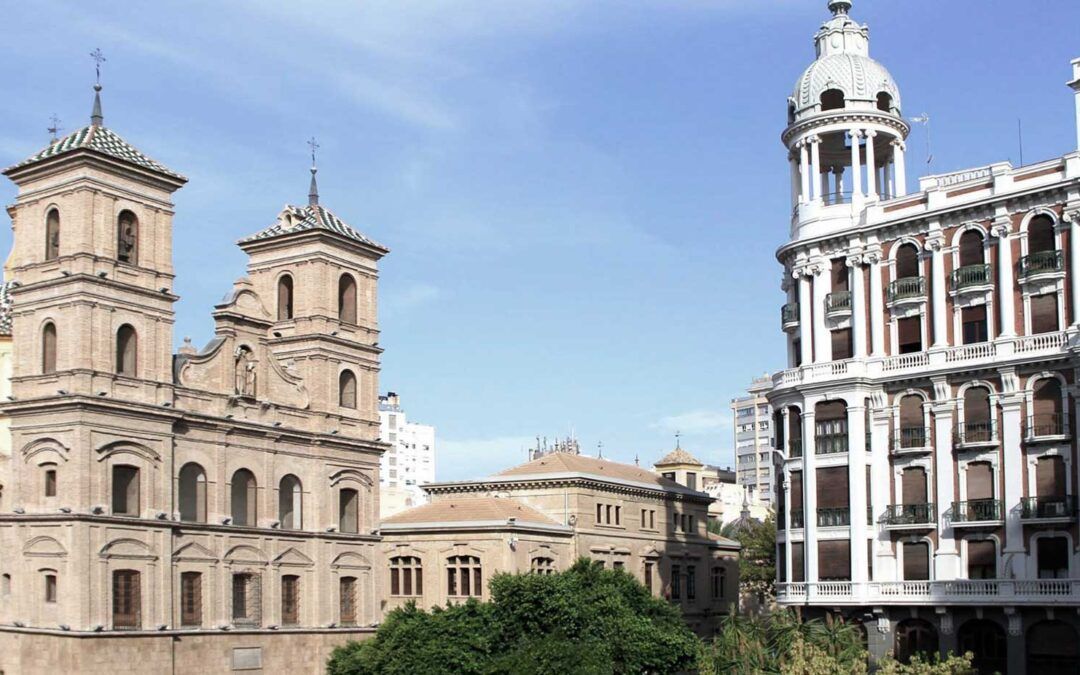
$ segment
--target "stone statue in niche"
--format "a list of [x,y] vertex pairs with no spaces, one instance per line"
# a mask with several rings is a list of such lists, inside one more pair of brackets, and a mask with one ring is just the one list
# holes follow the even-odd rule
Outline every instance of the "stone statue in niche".
[[235,357],[235,393],[240,396],[252,398],[256,397],[257,363],[253,357],[251,350],[244,346],[236,348]]
[[136,230],[137,226],[133,215],[127,212],[123,212],[119,218],[118,233],[118,256],[121,261],[131,263],[135,263],[135,250],[137,243],[137,234]]

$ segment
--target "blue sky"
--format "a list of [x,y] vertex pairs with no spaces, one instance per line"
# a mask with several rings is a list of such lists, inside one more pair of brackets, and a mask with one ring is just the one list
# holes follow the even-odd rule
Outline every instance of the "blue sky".
[[[575,432],[590,453],[602,440],[605,456],[648,462],[670,449],[676,428],[684,433],[683,445],[708,462],[731,463],[730,401],[754,376],[783,366],[780,272],[772,253],[786,236],[789,207],[788,167],[779,139],[791,86],[813,56],[811,35],[827,16],[825,0],[374,0],[343,2],[118,2],[4,1],[0,3],[7,28],[0,55],[5,94],[0,100],[0,163],[11,164],[46,144],[49,115],[55,112],[69,131],[89,121],[94,47],[104,50],[105,124],[191,180],[176,197],[177,343],[187,334],[199,345],[211,338],[210,308],[243,273],[245,261],[234,241],[269,224],[285,202],[303,202],[307,189],[307,137],[319,137],[321,200],[341,217],[394,250],[381,267],[382,389],[398,390],[411,417],[438,426],[441,479],[475,476],[521,461],[530,438]],[[1019,3],[1001,0],[855,0],[854,18],[872,25],[872,55],[887,66],[901,87],[906,115],[931,114],[937,172],[1017,158],[1016,125],[1023,118],[1026,162],[1070,152],[1075,139],[1068,62],[1080,54],[1080,2],[1059,0]],[[918,175],[926,138],[915,129],[909,173]],[[10,231],[3,227],[0,248],[10,246]]]

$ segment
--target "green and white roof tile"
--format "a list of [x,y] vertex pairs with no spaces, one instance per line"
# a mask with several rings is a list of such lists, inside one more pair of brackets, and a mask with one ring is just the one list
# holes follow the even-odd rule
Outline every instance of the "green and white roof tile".
[[103,126],[91,124],[55,141],[34,155],[4,170],[5,174],[52,158],[82,150],[97,153],[151,170],[179,180],[186,180],[186,178],[145,155],[110,129]]
[[321,230],[330,232],[380,250],[387,251],[386,247],[366,236],[347,224],[326,208],[318,204],[311,204],[303,206],[287,205],[279,217],[277,222],[269,227],[244,239],[239,243],[248,243],[301,232]]

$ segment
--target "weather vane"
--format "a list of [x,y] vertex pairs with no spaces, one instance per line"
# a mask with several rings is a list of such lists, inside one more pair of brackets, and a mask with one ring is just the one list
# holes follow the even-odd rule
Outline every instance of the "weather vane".
[[316,151],[320,146],[317,141],[313,135],[307,143],[311,150],[312,165],[313,169],[316,165]]
[[100,69],[102,63],[106,62],[106,59],[100,49],[101,48],[95,48],[95,50],[89,54],[95,62],[96,80],[96,84],[100,86]]
[[681,447],[681,431],[676,430],[675,434],[676,442],[676,448]]
[[61,128],[59,125],[61,121],[54,112],[50,118],[51,126],[46,130],[50,133],[53,140],[57,140],[57,135]]

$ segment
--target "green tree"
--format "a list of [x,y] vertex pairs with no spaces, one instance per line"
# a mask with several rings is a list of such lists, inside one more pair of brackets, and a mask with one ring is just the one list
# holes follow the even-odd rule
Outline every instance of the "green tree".
[[613,675],[617,673],[668,673],[689,670],[697,657],[699,641],[685,624],[677,607],[654,597],[640,584],[623,571],[602,569],[598,564],[583,558],[565,572],[552,575],[497,575],[490,582],[491,602],[471,602],[425,612],[411,605],[391,612],[372,639],[336,648],[327,667],[331,675],[458,673],[469,675],[581,673],[585,675]]
[[775,592],[776,566],[776,524],[774,515],[770,513],[764,522],[753,519],[740,519],[732,522],[721,531],[722,536],[739,542],[742,546],[739,562],[740,580],[740,590],[767,598],[773,597]]

